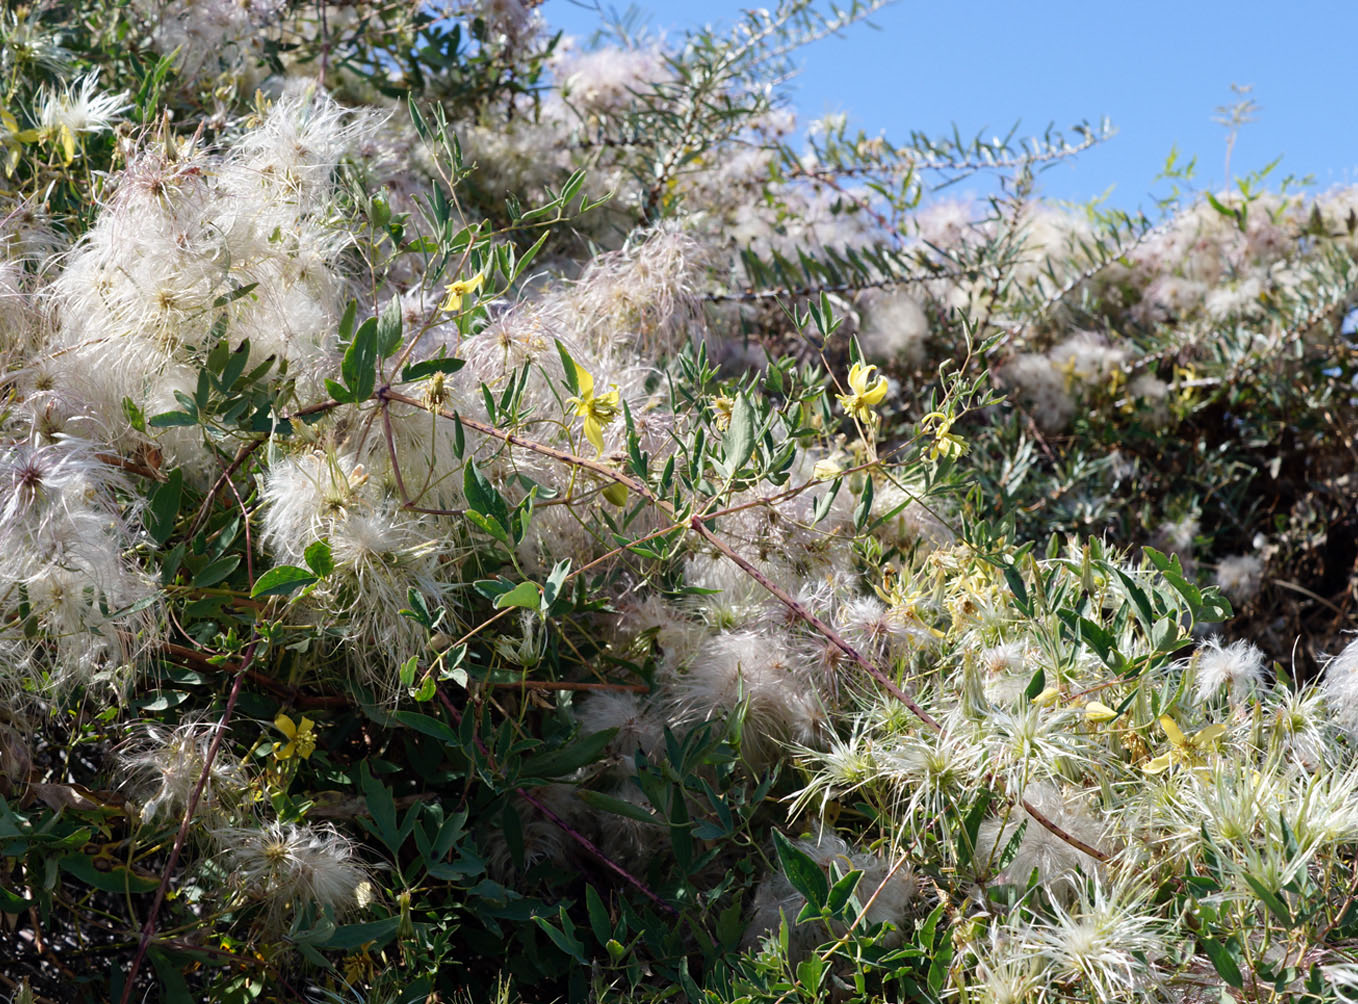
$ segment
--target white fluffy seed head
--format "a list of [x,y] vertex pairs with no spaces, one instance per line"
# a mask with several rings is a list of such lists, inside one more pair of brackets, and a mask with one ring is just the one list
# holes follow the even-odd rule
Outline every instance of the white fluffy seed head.
[[630,762],[637,749],[647,754],[659,748],[663,738],[664,721],[647,704],[643,695],[629,692],[602,692],[589,695],[576,705],[575,714],[584,734],[591,734],[613,728],[618,730],[609,748],[611,753]]
[[[1088,877],[1103,874],[1100,863],[1050,831],[1020,806],[1004,821],[994,818],[986,820],[978,832],[975,860],[980,863],[993,862],[1006,850],[1022,824],[1027,821],[1016,852],[1010,863],[996,876],[999,881],[1025,888],[1034,871],[1038,873],[1041,886],[1049,895],[1067,904],[1073,901]],[[1096,848],[1104,844],[1106,825],[1087,807],[1081,795],[1066,793],[1050,782],[1040,782],[1024,788],[1024,799],[1058,827]]]
[[676,675],[670,688],[674,711],[680,720],[695,721],[726,718],[738,710],[743,711],[743,754],[752,765],[761,766],[773,761],[784,744],[795,743],[805,746],[820,746],[826,729],[826,709],[806,667],[808,662],[789,638],[775,632],[742,630],[713,635],[700,647],[687,671]]
[[[175,822],[182,818],[208,764],[208,754],[216,729],[215,724],[191,721],[172,730],[154,724],[145,726],[145,733],[120,755],[120,761],[133,792],[141,801],[140,817],[145,822],[158,820]],[[247,783],[244,766],[223,747],[213,759],[207,772],[195,811],[196,816],[210,819],[219,818],[237,802]]]
[[232,865],[231,879],[243,895],[264,905],[267,920],[279,927],[298,912],[310,906],[343,915],[357,907],[359,890],[366,877],[366,870],[358,858],[353,843],[330,825],[320,826],[273,822],[259,827],[222,827],[212,832],[215,841]]
[[1358,736],[1358,641],[1353,641],[1327,664],[1321,684],[1321,690],[1325,698],[1328,711],[1334,721],[1352,736]]
[[865,354],[870,359],[878,359],[890,362],[903,362],[913,366],[921,364],[925,357],[925,344],[929,331],[928,318],[918,300],[909,293],[899,290],[872,297],[867,301],[864,321],[858,337]]
[[1243,554],[1225,558],[1217,566],[1216,583],[1232,601],[1242,604],[1248,603],[1258,594],[1264,571],[1264,561],[1258,554]]
[[1087,985],[1095,1000],[1123,999],[1128,992],[1151,977],[1151,965],[1164,951],[1158,918],[1145,899],[1151,890],[1136,891],[1129,885],[1110,887],[1096,881],[1069,910],[1055,902],[1051,922],[1040,922],[1018,932],[1018,937],[1026,949],[1048,961],[1050,975],[1059,980],[1078,980]]
[[1239,702],[1252,690],[1260,686],[1265,680],[1265,658],[1262,652],[1247,640],[1240,640],[1224,646],[1218,637],[1207,639],[1197,653],[1195,694],[1199,702],[1208,701],[1225,689],[1233,703]]

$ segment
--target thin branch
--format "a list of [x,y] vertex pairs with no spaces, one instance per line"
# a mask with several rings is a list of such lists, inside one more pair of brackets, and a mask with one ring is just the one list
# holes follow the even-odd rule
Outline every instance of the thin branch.
[[142,930],[137,950],[126,976],[120,1004],[129,1004],[132,996],[135,979],[156,929],[157,918],[165,898],[171,878],[188,835],[189,829],[235,708],[247,670],[254,657],[259,641],[255,635],[246,648],[239,672],[235,676],[226,704],[204,758],[204,766],[185,807],[184,814],[168,859],[162,873],[149,914]]

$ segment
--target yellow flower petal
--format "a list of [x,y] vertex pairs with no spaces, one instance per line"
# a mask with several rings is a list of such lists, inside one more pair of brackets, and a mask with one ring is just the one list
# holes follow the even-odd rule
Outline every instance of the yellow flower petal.
[[439,308],[444,312],[453,313],[459,311],[464,297],[479,290],[484,282],[484,273],[479,273],[469,279],[462,279],[451,282],[447,288],[445,298]]
[[1170,753],[1165,753],[1149,761],[1142,765],[1142,770],[1149,774],[1157,774],[1162,773],[1168,769],[1172,764],[1172,758]]
[[837,395],[841,407],[854,418],[862,422],[869,422],[873,420],[872,408],[880,403],[885,398],[889,385],[885,377],[877,377],[874,381],[873,376],[876,366],[856,363],[851,368],[847,380],[851,393]]
[[592,375],[577,363],[574,363],[576,376],[576,380],[581,399],[588,401],[593,397],[594,381]]
[[1217,723],[1203,729],[1194,735],[1192,742],[1193,746],[1201,748],[1217,740],[1227,731],[1227,727],[1223,724]]
[[888,382],[885,377],[879,377],[872,385],[860,393],[860,398],[867,406],[874,406],[880,404],[885,397],[888,390]]
[[1167,715],[1163,715],[1159,717],[1159,724],[1172,744],[1176,747],[1182,747],[1187,745],[1187,740],[1184,734],[1179,728],[1172,718]]
[[600,421],[592,414],[588,414],[584,419],[583,428],[586,438],[601,454],[604,449],[604,443]]

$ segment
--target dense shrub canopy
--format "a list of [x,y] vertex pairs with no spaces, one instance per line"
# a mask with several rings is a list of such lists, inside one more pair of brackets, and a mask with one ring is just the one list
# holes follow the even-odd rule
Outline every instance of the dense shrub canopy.
[[[129,0],[10,7],[0,23],[0,388],[0,985],[17,1000],[330,1001],[522,1000],[863,1001],[1348,1000],[1357,984],[1358,647],[1346,648],[1358,534],[1352,508],[1358,189],[1314,191],[1257,171],[1219,192],[1192,188],[1140,215],[1042,199],[1041,169],[1109,137],[1107,124],[1008,142],[854,136],[835,118],[798,129],[781,89],[796,50],[871,13],[795,0],[668,43],[606,26],[591,43],[554,34],[534,4]],[[958,200],[952,182],[975,173],[994,196]]]

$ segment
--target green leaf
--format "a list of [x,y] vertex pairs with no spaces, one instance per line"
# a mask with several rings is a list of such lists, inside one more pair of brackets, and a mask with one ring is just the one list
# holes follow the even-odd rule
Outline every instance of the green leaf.
[[286,595],[317,581],[317,577],[307,569],[289,565],[273,567],[257,579],[251,591],[251,598],[273,595]]
[[259,285],[257,281],[239,286],[228,292],[217,297],[213,302],[213,307],[218,308],[226,305],[249,294]]
[[578,396],[580,392],[575,363],[565,346],[557,339],[556,344],[564,372],[564,378],[567,386],[573,396]]
[[511,546],[510,536],[500,524],[489,519],[480,513],[470,510],[464,513],[465,517],[475,525],[499,541],[507,546]]
[[542,605],[544,610],[550,609],[557,599],[569,575],[572,562],[568,557],[557,562],[542,588]]
[[437,682],[432,675],[428,674],[423,678],[421,685],[417,688],[410,688],[409,693],[412,699],[418,703],[425,703],[431,700],[437,692]]
[[395,935],[400,923],[400,916],[392,916],[381,920],[338,926],[326,941],[317,945],[318,948],[341,951],[352,951],[372,941],[379,948],[385,944]]
[[250,349],[250,344],[247,338],[233,351],[221,371],[220,383],[223,391],[230,391],[242,375],[249,359]]
[[1230,950],[1223,944],[1207,937],[1200,937],[1200,943],[1204,951],[1212,962],[1217,972],[1228,985],[1235,988],[1241,988],[1243,984],[1243,976],[1239,967]]
[[347,389],[336,381],[327,378],[324,382],[327,392],[335,401],[342,403],[351,403],[354,399],[354,395]]
[[392,714],[393,719],[410,728],[450,745],[456,745],[457,737],[451,727],[439,719],[416,712],[404,711],[397,711]]
[[1099,655],[1103,661],[1108,662],[1110,655],[1116,645],[1116,640],[1111,633],[1098,624],[1082,616],[1079,619],[1080,632],[1084,639]]
[[582,801],[594,808],[640,822],[660,826],[668,825],[664,821],[643,807],[631,802],[588,789],[580,788],[576,793]]
[[469,459],[464,468],[464,494],[472,511],[495,520],[507,535],[510,528],[509,510],[505,500],[491,483],[477,468],[474,460]]
[[146,429],[146,418],[143,412],[131,398],[125,396],[122,401],[122,410],[129,423],[136,431],[144,433]]
[[28,909],[33,903],[18,894],[0,885],[0,912],[11,913],[19,913]]
[[1201,623],[1219,623],[1230,619],[1233,615],[1233,609],[1227,597],[1213,589],[1201,594],[1201,605],[1194,612],[1196,620]]
[[823,908],[827,901],[829,889],[825,874],[817,864],[782,833],[775,829],[773,833],[776,850],[785,875],[796,890],[818,909]]
[[496,609],[502,609],[510,607],[518,607],[536,611],[540,609],[542,602],[542,595],[541,588],[535,583],[528,580],[519,584],[509,591],[496,598],[493,605]]
[[146,528],[148,533],[157,545],[164,545],[172,535],[182,498],[183,474],[182,469],[176,468],[169,475],[165,482],[156,486],[151,493],[147,508]]
[[599,759],[618,731],[615,727],[580,738],[560,748],[528,757],[522,763],[523,776],[545,778],[555,777],[570,773]]
[[568,179],[561,191],[559,202],[562,208],[568,205],[579,191],[586,177],[586,171],[578,168]]
[[140,711],[147,711],[158,712],[168,710],[178,706],[188,700],[189,695],[181,691],[157,691],[143,697],[135,698],[130,701],[130,706]]
[[327,542],[323,540],[317,540],[307,547],[304,553],[304,559],[308,568],[319,578],[324,578],[330,575],[334,569],[334,563],[330,548]]
[[1005,580],[1014,596],[1016,605],[1020,611],[1026,615],[1031,616],[1032,608],[1028,595],[1027,589],[1021,573],[1016,567],[1010,565],[1003,569]]
[[612,930],[607,910],[600,896],[592,885],[587,885],[585,894],[587,911],[591,929],[599,945],[604,946],[612,936]]
[[940,993],[946,980],[948,971],[954,952],[954,943],[951,937],[945,937],[938,948],[930,964],[926,980],[929,989],[936,995]]
[[1154,623],[1155,619],[1150,602],[1144,590],[1122,569],[1113,564],[1113,570],[1121,582],[1123,587],[1133,604],[1137,617],[1145,630],[1149,631]]
[[809,957],[798,963],[797,970],[798,981],[802,988],[810,992],[815,996],[819,996],[817,992],[823,977],[827,971],[824,962],[819,955],[812,953]]
[[376,369],[378,342],[377,332],[378,324],[376,318],[368,318],[361,324],[344,356],[341,366],[341,374],[350,393],[350,401],[357,404],[366,401],[371,395],[376,385]]
[[818,524],[828,516],[834,501],[841,488],[843,481],[842,477],[836,477],[827,492],[815,501],[812,520],[812,525]]
[[561,927],[554,926],[547,918],[537,915],[532,918],[555,945],[582,966],[588,966],[588,961],[583,954],[584,944],[574,935],[574,925],[566,914],[564,906],[558,909]]
[[1029,818],[1025,817],[1013,833],[994,865],[996,872],[1003,871],[1015,859],[1022,844],[1023,837],[1029,825]]
[[139,875],[131,871],[124,865],[114,865],[107,870],[102,870],[95,865],[92,858],[80,852],[62,857],[59,862],[62,869],[93,888],[118,894],[153,892],[159,885],[158,878]]
[[957,841],[959,863],[963,868],[970,864],[974,856],[977,844],[977,837],[983,820],[990,804],[990,795],[983,790],[965,817],[962,829]]
[[1285,927],[1290,929],[1293,925],[1293,919],[1287,906],[1279,896],[1260,882],[1254,877],[1245,872],[1243,876],[1247,883],[1268,909]]
[[427,360],[404,367],[402,374],[402,381],[414,381],[438,373],[449,374],[456,373],[465,366],[465,360],[460,358],[444,356]]
[[527,267],[531,263],[547,240],[551,231],[543,233],[533,245],[516,260],[508,281],[513,282]]
[[750,459],[754,449],[756,438],[756,414],[748,398],[744,393],[739,393],[734,403],[729,426],[723,439],[723,457],[722,464],[727,477],[735,477]]
[[193,1004],[195,998],[190,992],[184,976],[185,962],[172,960],[167,954],[155,948],[150,948],[147,955],[161,984],[161,991],[159,999],[167,1004]]
[[680,985],[689,1004],[703,1004],[705,997],[688,971],[688,955],[683,955],[680,959],[680,963],[678,973]]
[[193,577],[194,585],[200,587],[209,587],[224,581],[239,566],[242,556],[238,554],[227,554],[208,563],[198,570]]
[[1300,856],[1300,846],[1292,829],[1281,810],[1278,815],[1278,820],[1285,853],[1290,857],[1295,858]]
[[186,427],[196,425],[198,421],[197,415],[184,411],[171,411],[158,414],[150,418],[147,424],[152,428],[164,429],[162,428]]
[[338,329],[338,340],[340,345],[347,346],[351,342],[355,325],[358,306],[357,301],[350,299],[341,318]]
[[858,531],[862,531],[866,525],[869,518],[874,497],[874,483],[870,477],[864,480],[864,488],[859,503],[855,509],[854,514],[855,527]]
[[392,296],[377,322],[376,331],[376,348],[382,359],[389,358],[401,344],[403,328],[402,305],[399,296]]
[[854,870],[839,879],[829,891],[825,905],[827,910],[832,914],[837,915],[841,912],[849,901],[863,874],[860,870]]
[[400,834],[397,824],[395,801],[389,789],[380,781],[373,777],[366,761],[360,761],[359,777],[370,819],[362,821],[363,825],[383,842],[393,854],[398,854],[405,838]]

